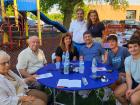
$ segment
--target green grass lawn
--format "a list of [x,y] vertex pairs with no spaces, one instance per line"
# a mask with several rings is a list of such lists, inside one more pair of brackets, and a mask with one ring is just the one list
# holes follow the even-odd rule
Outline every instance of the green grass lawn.
[[[76,95],[76,105],[102,105],[102,102],[98,99],[100,98],[97,98],[95,91],[92,91],[89,95],[89,97],[85,99],[84,99],[80,96],[79,96],[77,91]],[[61,102],[67,105],[72,105],[72,101],[73,97],[72,95],[74,94],[66,92],[62,91],[64,92],[60,92],[62,93],[57,96],[57,101],[60,102]],[[103,103],[103,105],[115,105],[114,96],[111,96],[108,102]],[[103,92],[99,95],[103,96]]]

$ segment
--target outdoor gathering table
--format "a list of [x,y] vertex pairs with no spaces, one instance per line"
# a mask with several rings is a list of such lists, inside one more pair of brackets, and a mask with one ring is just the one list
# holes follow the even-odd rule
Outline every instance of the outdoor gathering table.
[[[75,100],[76,96],[75,96],[76,91],[83,90],[93,90],[107,86],[113,84],[118,78],[118,73],[116,69],[115,71],[112,67],[102,64],[98,64],[97,67],[105,67],[108,71],[112,70],[112,72],[104,71],[97,71],[97,76],[107,76],[105,77],[109,80],[106,82],[102,82],[101,79],[92,79],[91,77],[92,73],[91,66],[92,65],[91,62],[86,62],[84,63],[85,69],[83,74],[82,74],[74,72],[69,74],[64,74],[60,71],[62,70],[56,69],[56,68],[55,64],[49,64],[38,70],[37,73],[39,75],[47,73],[52,73],[53,77],[48,78],[38,79],[38,82],[47,87],[52,88],[54,89],[54,103],[58,103],[56,101],[55,93],[55,89],[61,90],[66,91],[72,91],[74,93],[73,96],[73,105],[76,105],[76,98]],[[76,80],[82,80],[82,77],[85,77],[87,80],[88,81],[88,85],[84,86],[84,85],[81,81],[81,86],[80,88],[76,88],[72,87],[74,88],[62,87],[57,87],[57,82],[58,84],[59,79],[63,79]],[[71,62],[75,65],[77,65],[80,63],[76,62]],[[62,64],[61,65],[62,67]]]

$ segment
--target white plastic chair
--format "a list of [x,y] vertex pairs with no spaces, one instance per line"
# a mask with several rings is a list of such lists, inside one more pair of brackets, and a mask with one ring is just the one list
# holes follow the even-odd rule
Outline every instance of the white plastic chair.
[[54,53],[56,52],[52,53],[51,58],[53,64],[56,58],[56,54]]

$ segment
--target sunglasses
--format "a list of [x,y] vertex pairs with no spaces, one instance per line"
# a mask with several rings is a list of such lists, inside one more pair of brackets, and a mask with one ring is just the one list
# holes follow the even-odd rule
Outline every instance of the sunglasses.
[[11,61],[7,61],[0,63],[0,65],[6,66],[4,65],[8,64],[9,66],[10,62]]

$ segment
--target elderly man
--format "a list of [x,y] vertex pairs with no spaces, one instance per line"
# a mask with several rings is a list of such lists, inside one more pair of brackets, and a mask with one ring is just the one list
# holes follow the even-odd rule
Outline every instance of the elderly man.
[[44,66],[47,62],[45,58],[45,56],[42,50],[40,49],[39,48],[39,38],[36,36],[32,36],[30,37],[28,43],[29,41],[29,47],[25,49],[19,54],[18,58],[18,62],[16,66],[17,70],[19,70],[22,76],[25,78],[32,76],[33,76],[34,73],[39,69]]

